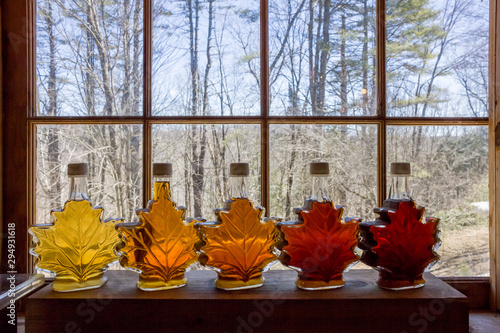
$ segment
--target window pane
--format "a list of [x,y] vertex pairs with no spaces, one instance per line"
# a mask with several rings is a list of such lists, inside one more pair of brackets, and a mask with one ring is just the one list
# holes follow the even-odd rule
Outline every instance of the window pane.
[[123,217],[128,221],[137,220],[135,216],[135,209],[142,207],[142,125],[40,125],[37,126],[36,219],[36,223],[50,223],[50,210],[62,208],[69,195],[69,184],[67,176],[67,163],[87,162],[89,166],[88,192],[89,197],[94,206],[102,206],[104,210],[104,218],[114,218]]
[[153,31],[153,114],[163,116],[223,116],[260,115],[260,41],[259,0],[237,1],[228,0],[208,1],[158,1],[154,2],[153,17],[154,23]]
[[376,126],[346,125],[272,125],[270,130],[271,168],[271,208],[271,215],[283,217],[287,220],[294,219],[293,208],[303,206],[304,200],[311,195],[311,179],[309,175],[309,162],[325,161],[330,163],[330,174],[329,181],[331,193],[331,198],[334,203],[343,205],[345,209],[344,216],[352,217],[357,216],[365,219],[373,215],[372,211],[377,203],[377,151]]
[[488,1],[436,0],[417,1],[413,0],[386,1],[387,11],[387,92],[388,115],[410,117],[435,117],[488,116],[487,90],[488,86],[488,47],[489,5]]
[[250,166],[250,174],[247,185],[247,194],[256,204],[260,204],[261,191],[260,186],[260,165],[261,161],[260,130],[260,125],[157,125],[153,126],[153,161],[158,163],[167,162],[173,163],[172,191],[173,199],[178,204],[187,207],[186,216],[195,217],[201,216],[210,221],[216,219],[212,209],[222,207],[228,198],[228,172],[229,164],[235,162],[248,162]]
[[375,115],[376,110],[375,67],[375,0],[364,0],[350,3],[338,1],[271,0],[269,6],[270,81],[271,95],[271,115],[316,116],[366,116]]
[[39,0],[37,4],[37,90],[38,99],[37,116],[117,116],[142,114],[143,66],[143,0],[95,0],[90,2],[75,0]]
[[439,276],[485,276],[489,275],[488,178],[488,127],[411,126],[411,127],[388,127],[387,143],[388,163],[395,161],[412,163],[412,175],[409,186],[412,196],[418,204],[426,207],[426,215],[441,218],[442,244],[438,252],[442,259],[430,270]]

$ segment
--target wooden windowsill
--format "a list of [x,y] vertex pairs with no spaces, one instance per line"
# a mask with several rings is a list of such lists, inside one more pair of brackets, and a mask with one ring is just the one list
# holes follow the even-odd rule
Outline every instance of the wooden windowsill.
[[107,271],[109,281],[103,288],[73,293],[57,293],[47,286],[28,298],[26,318],[26,332],[93,331],[112,331],[119,327],[121,332],[154,331],[179,332],[201,331],[216,332],[303,332],[307,331],[364,332],[411,332],[426,327],[426,332],[468,332],[468,302],[465,296],[431,274],[426,273],[427,284],[423,288],[404,291],[386,291],[375,285],[378,272],[372,270],[353,270],[345,274],[347,283],[343,288],[324,291],[303,291],[295,287],[296,271],[271,271],[265,274],[266,284],[260,288],[230,292],[218,290],[214,287],[215,272],[209,271],[193,271],[188,273],[188,283],[186,287],[167,291],[145,292],[138,290],[135,285],[138,275],[128,271]]

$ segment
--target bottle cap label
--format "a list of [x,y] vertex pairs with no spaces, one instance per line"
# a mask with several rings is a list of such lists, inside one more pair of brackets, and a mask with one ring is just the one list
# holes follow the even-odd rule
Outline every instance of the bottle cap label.
[[170,163],[154,163],[153,166],[153,176],[172,176],[172,169],[173,171],[172,164]]
[[248,176],[249,174],[249,164],[247,163],[231,163],[230,166],[230,176]]
[[411,167],[410,163],[406,162],[394,162],[392,163],[391,164],[390,171],[392,175],[408,176],[411,175]]
[[314,162],[310,163],[310,174],[313,175],[328,175],[329,173],[329,163],[325,162]]
[[71,177],[83,177],[88,176],[88,167],[87,163],[72,163],[67,165],[67,175]]

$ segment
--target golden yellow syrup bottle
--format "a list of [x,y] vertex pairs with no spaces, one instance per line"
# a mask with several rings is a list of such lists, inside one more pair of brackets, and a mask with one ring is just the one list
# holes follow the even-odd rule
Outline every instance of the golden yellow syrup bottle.
[[185,274],[191,264],[197,261],[198,256],[195,250],[195,243],[199,240],[196,231],[193,227],[194,221],[190,223],[185,223],[185,212],[186,208],[177,206],[171,199],[170,181],[172,174],[172,165],[168,163],[155,163],[153,167],[154,189],[153,199],[148,204],[147,209],[137,210],[139,221],[134,223],[122,223],[117,225],[122,241],[117,247],[117,252],[120,256],[120,264],[125,268],[140,272],[139,279],[137,283],[138,288],[145,291],[151,291],[171,289],[184,286],[187,282]]
[[231,163],[230,168],[230,185],[231,189],[230,198],[226,203],[224,208],[215,210],[217,221],[211,222],[196,222],[201,242],[197,245],[200,250],[200,263],[217,271],[218,277],[215,283],[217,288],[227,290],[247,289],[262,286],[264,282],[263,274],[277,259],[272,250],[278,236],[278,232],[274,227],[274,220],[269,220],[263,223],[262,216],[265,210],[261,207],[257,207],[246,197],[246,178],[249,173],[249,163]]
[[280,232],[280,241],[277,247],[281,252],[280,259],[283,264],[298,271],[297,287],[307,290],[318,290],[338,288],[346,284],[342,274],[359,261],[359,257],[354,253],[358,242],[357,236],[359,219],[352,219],[346,218],[346,223],[341,222],[344,209],[342,206],[335,206],[329,198],[328,183],[329,163],[323,162],[315,162],[310,164],[310,172],[312,180],[312,193],[310,198],[306,199],[303,207],[293,209],[298,216],[297,220],[286,222],[278,222],[276,226]]
[[33,225],[29,230],[35,244],[30,253],[37,257],[36,268],[55,275],[55,279],[52,285],[53,290],[64,292],[98,288],[105,284],[107,279],[104,275],[105,270],[118,259],[114,252],[114,247],[119,241],[118,235],[115,229],[115,220],[102,221],[103,209],[99,207],[93,208],[87,194],[87,185],[88,167],[86,163],[68,164],[68,175],[70,182],[69,197],[62,210],[52,210],[51,215],[54,223]]

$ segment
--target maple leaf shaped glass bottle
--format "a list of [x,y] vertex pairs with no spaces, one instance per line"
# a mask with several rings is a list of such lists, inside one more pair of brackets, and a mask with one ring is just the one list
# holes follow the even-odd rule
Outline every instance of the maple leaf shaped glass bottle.
[[360,247],[363,251],[361,261],[373,267],[379,271],[378,285],[384,289],[399,290],[417,288],[426,285],[422,273],[440,259],[436,252],[440,244],[439,235],[439,218],[427,217],[424,224],[423,219],[425,208],[418,205],[411,199],[408,188],[408,179],[410,172],[410,163],[391,163],[392,182],[389,194],[389,199],[385,200],[382,208],[375,208],[376,220],[371,222],[364,222],[359,224],[360,234]]
[[197,261],[198,256],[195,250],[195,243],[199,240],[196,231],[193,227],[194,222],[185,223],[185,207],[177,207],[176,203],[171,200],[171,194],[170,181],[172,173],[172,165],[168,163],[157,163],[153,165],[154,189],[153,199],[148,204],[147,209],[137,210],[139,221],[134,223],[122,223],[117,225],[122,241],[117,247],[117,251],[120,256],[120,264],[124,267],[141,273],[136,286],[141,290],[148,291],[164,290],[182,287],[188,283],[185,274],[191,264]]
[[297,287],[308,290],[317,290],[338,288],[346,284],[342,274],[360,260],[355,252],[357,244],[357,225],[362,220],[355,218],[346,218],[346,223],[342,223],[343,206],[335,206],[329,198],[328,187],[329,164],[324,162],[310,163],[310,173],[312,177],[312,194],[310,198],[305,200],[304,207],[293,209],[298,216],[297,220],[288,222],[277,222],[276,226],[280,232],[280,240],[276,247],[281,251],[280,259],[283,264],[298,271]]
[[36,268],[55,275],[52,287],[55,291],[66,292],[98,288],[105,284],[108,279],[103,275],[107,268],[118,260],[113,249],[119,240],[115,227],[116,220],[108,220],[102,222],[103,208],[99,207],[93,208],[91,203],[87,196],[87,186],[88,166],[84,163],[68,165],[68,175],[70,182],[70,190],[69,197],[62,210],[52,210],[51,215],[54,223],[33,225],[29,229],[29,233],[33,236],[34,246],[29,252],[36,257]]
[[278,259],[273,253],[273,246],[277,240],[278,234],[274,227],[274,220],[268,218],[264,223],[261,218],[265,210],[261,207],[257,207],[246,197],[246,178],[249,173],[248,163],[231,163],[230,168],[230,198],[226,203],[224,209],[214,209],[218,221],[212,222],[197,222],[195,225],[198,230],[201,241],[196,245],[200,252],[199,260],[201,264],[214,269],[219,274],[215,284],[217,288],[227,290],[247,289],[262,286],[264,282],[262,274]]

